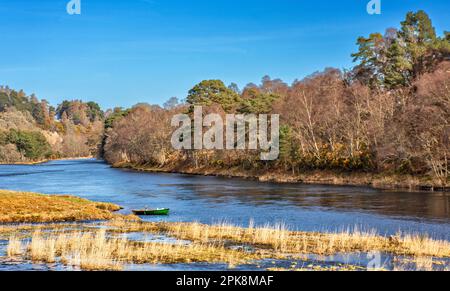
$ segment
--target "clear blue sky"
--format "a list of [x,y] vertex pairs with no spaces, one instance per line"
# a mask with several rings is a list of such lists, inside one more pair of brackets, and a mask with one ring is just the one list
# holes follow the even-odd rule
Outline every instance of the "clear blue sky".
[[423,9],[430,14],[438,33],[450,29],[450,0],[382,0],[382,16],[367,15],[366,8],[367,0],[304,1],[296,0],[82,0],[82,16],[71,16],[66,13],[67,0],[0,0],[0,83],[16,89],[23,89],[28,93],[34,93],[55,105],[64,99],[78,99],[98,101],[104,108],[118,106],[127,107],[139,102],[160,104],[172,96],[184,98],[191,86],[204,79],[222,79],[225,83],[236,82],[241,87],[250,82],[260,83],[261,77],[267,74],[274,78],[281,78],[289,83],[326,67],[348,68],[352,65],[350,54],[356,50],[355,42],[357,37],[399,25],[407,11]]

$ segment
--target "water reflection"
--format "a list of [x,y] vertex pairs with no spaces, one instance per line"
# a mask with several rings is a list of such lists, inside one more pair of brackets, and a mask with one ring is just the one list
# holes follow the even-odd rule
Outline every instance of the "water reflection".
[[0,166],[0,189],[5,189],[40,192],[51,194],[72,194],[94,200],[117,203],[125,208],[124,213],[129,213],[133,208],[152,207],[168,207],[172,209],[171,217],[164,218],[147,218],[151,220],[188,221],[199,221],[205,223],[212,223],[225,220],[237,224],[246,225],[252,219],[258,224],[284,222],[293,229],[311,231],[338,230],[357,225],[363,228],[375,228],[382,234],[393,234],[399,231],[426,233],[439,238],[450,239],[450,193],[440,193],[389,191],[383,191],[360,187],[345,187],[313,185],[260,183],[248,180],[169,174],[153,174],[113,169],[101,161],[93,160],[79,160],[77,161],[56,161],[45,164],[32,166]]
[[[447,222],[450,217],[450,193],[437,192],[433,193],[418,192],[384,191],[358,187],[343,187],[312,185],[287,184],[270,184],[234,179],[224,181],[220,178],[214,178],[220,182],[204,183],[205,177],[193,177],[185,176],[184,179],[191,179],[192,183],[178,184],[159,184],[158,187],[170,191],[175,187],[180,195],[179,199],[195,199],[191,197],[185,197],[185,193],[193,193],[210,201],[221,203],[235,199],[242,203],[258,205],[268,205],[272,204],[285,205],[293,205],[305,208],[312,207],[319,207],[334,210],[371,212],[389,216],[438,219]],[[230,185],[224,183],[233,183]]]

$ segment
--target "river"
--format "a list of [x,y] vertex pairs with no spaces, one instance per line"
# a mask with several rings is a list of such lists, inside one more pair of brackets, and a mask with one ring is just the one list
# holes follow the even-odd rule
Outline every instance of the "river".
[[450,193],[428,192],[385,191],[361,187],[349,187],[314,185],[263,183],[247,180],[172,174],[152,174],[112,168],[101,160],[76,160],[54,161],[44,164],[28,166],[18,165],[0,165],[0,189],[27,191],[51,194],[70,194],[97,201],[116,203],[124,207],[123,213],[130,213],[132,209],[148,207],[171,207],[171,215],[167,217],[152,217],[147,220],[155,220],[211,223],[226,222],[246,226],[252,219],[257,225],[283,223],[292,230],[317,231],[339,231],[356,228],[364,230],[375,230],[382,235],[391,235],[401,232],[427,234],[435,238],[450,240]]

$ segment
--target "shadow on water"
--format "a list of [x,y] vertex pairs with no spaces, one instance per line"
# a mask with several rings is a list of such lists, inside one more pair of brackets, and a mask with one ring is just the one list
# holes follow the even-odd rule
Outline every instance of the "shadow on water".
[[57,173],[61,172],[57,170],[53,171],[43,171],[25,172],[21,172],[9,173],[1,174],[0,172],[0,177],[5,177],[22,176],[32,175],[43,174],[54,173],[59,172]]

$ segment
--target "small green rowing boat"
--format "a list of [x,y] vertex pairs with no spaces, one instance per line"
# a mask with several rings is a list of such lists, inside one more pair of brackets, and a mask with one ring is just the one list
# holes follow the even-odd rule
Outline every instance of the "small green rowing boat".
[[131,211],[136,215],[141,216],[146,216],[169,215],[170,209],[163,208],[161,209],[151,209],[139,210],[135,210]]

